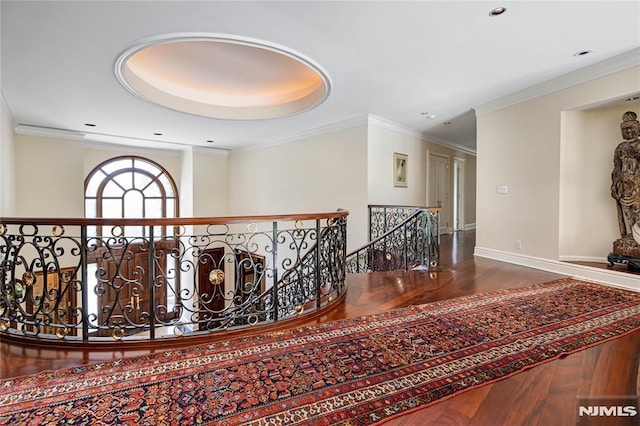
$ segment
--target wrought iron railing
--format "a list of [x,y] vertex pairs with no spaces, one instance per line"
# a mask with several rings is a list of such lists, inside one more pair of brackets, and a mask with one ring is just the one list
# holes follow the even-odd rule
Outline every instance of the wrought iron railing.
[[369,205],[369,243],[351,253],[347,256],[346,267],[348,273],[375,272],[395,270],[408,270],[420,267],[425,267],[431,271],[440,270],[440,258],[439,245],[440,241],[439,226],[439,216],[440,208],[404,206]]
[[0,218],[0,256],[1,266],[0,311],[0,335],[75,342],[147,340],[234,330],[297,317],[305,312],[316,311],[341,298],[345,294],[346,211],[318,214],[219,218],[137,219],[54,219]]

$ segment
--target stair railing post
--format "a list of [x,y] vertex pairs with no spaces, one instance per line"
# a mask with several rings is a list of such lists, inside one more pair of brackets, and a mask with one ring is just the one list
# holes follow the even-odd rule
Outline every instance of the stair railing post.
[[408,248],[407,235],[408,237],[407,230],[407,225],[406,221],[403,227],[404,236],[403,241],[403,252],[404,266],[404,270],[407,271],[408,269]]
[[273,280],[272,292],[273,306],[274,311],[273,313],[274,321],[278,321],[278,308],[279,304],[278,295],[278,286],[279,282],[278,277],[278,269],[277,264],[278,258],[277,253],[278,249],[277,236],[278,232],[277,221],[273,221],[272,228],[273,252],[272,250]]
[[317,240],[316,244],[315,265],[315,282],[316,296],[317,302],[316,304],[317,308],[321,308],[321,287],[320,282],[321,276],[320,272],[321,250],[321,237],[320,220],[316,218],[316,230]]
[[439,246],[440,242],[439,221],[439,210],[434,211],[430,211],[429,214],[429,269],[440,270],[440,263]]
[[369,214],[368,217],[368,241],[371,241],[372,239],[372,231],[373,217],[372,219],[373,212],[373,208],[370,204],[368,207]]
[[89,338],[89,313],[88,290],[87,251],[88,242],[87,237],[87,225],[81,225],[81,254],[80,252],[81,260],[81,283],[82,317],[82,340],[86,342]]
[[429,236],[429,232],[427,229],[427,219],[428,210],[421,209],[420,220],[416,231],[420,237],[420,238],[416,245],[416,248],[420,247],[420,265],[425,265],[425,262],[428,266],[427,243]]
[[155,340],[155,331],[156,323],[155,319],[156,308],[155,303],[156,299],[155,295],[156,291],[155,284],[155,252],[154,229],[154,225],[149,225],[149,248],[148,277],[149,292],[150,296],[149,307],[150,312],[149,313],[150,340]]
[[[388,230],[387,215],[387,214],[387,206],[383,207],[383,215],[384,225],[383,232],[381,233],[385,234]],[[377,234],[376,238],[378,236]]]

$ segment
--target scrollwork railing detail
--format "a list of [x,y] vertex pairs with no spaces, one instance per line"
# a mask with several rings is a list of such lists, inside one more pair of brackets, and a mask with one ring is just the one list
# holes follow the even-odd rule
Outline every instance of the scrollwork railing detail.
[[422,266],[434,271],[440,270],[439,240],[439,208],[404,206],[369,206],[370,242],[348,255],[345,265],[348,273],[360,273],[399,270],[407,270]]
[[99,341],[144,340],[211,333],[248,327],[294,317],[324,307],[345,293],[346,211],[327,214],[198,219],[123,219],[111,220],[1,218],[0,237],[1,284],[0,291],[0,334],[76,342]]

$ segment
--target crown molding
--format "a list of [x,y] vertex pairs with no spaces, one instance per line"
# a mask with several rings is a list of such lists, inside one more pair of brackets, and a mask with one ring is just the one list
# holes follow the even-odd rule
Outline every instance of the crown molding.
[[41,137],[57,139],[61,139],[79,141],[85,141],[85,134],[80,132],[66,130],[53,128],[20,124],[17,124],[14,128],[15,134],[21,135]]
[[640,65],[640,48],[636,48],[608,59],[560,76],[541,83],[493,100],[478,106],[474,107],[478,116],[486,114],[526,101],[584,83]]
[[372,114],[368,114],[368,124],[372,125],[399,133],[411,137],[422,140],[423,138],[421,133],[416,130],[384,118]]
[[189,148],[196,148],[201,152],[222,152],[226,153],[228,150],[222,148],[193,146],[180,143],[128,137],[88,132],[81,132],[47,127],[18,124],[14,128],[15,133],[21,135],[67,140],[80,141],[89,146],[139,152],[146,149],[173,151],[179,152]]
[[[141,138],[129,137],[96,133],[84,133],[84,142],[96,146],[101,144],[104,145],[122,145],[140,150],[148,149],[176,151],[178,152],[197,147],[192,145],[169,141],[163,141]],[[211,150],[226,151],[225,149],[212,147],[198,147],[204,150]]]
[[84,146],[88,148],[93,148],[97,149],[122,153],[123,152],[141,155],[147,153],[152,152],[156,155],[160,155],[172,157],[180,156],[187,151],[209,155],[222,156],[228,156],[228,151],[223,149],[192,146],[182,146],[175,149],[167,149],[166,147],[158,148],[148,146],[144,147],[139,145],[132,146],[99,141],[85,140]]
[[395,122],[370,114],[369,117],[369,124],[409,136],[420,140],[424,142],[430,143],[454,150],[463,152],[474,156],[478,154],[474,149],[446,140],[423,134],[414,129],[407,127]]
[[477,151],[471,148],[455,143],[428,135],[428,136],[422,138],[427,142],[432,143],[438,145],[451,149],[469,154],[477,157]]
[[127,145],[105,142],[85,140],[82,146],[87,149],[95,149],[97,150],[114,152],[114,155],[120,155],[126,153],[136,155],[143,155],[143,156],[152,154],[157,156],[176,157],[180,156],[184,149],[172,149],[149,147],[143,147],[136,145]]
[[201,152],[227,152],[239,153],[260,150],[275,146],[362,126],[372,125],[406,135],[424,142],[435,144],[440,146],[476,156],[476,151],[468,147],[449,141],[430,136],[426,136],[415,130],[392,121],[371,115],[353,117],[326,125],[295,133],[284,137],[270,140],[265,143],[255,144],[247,147],[231,150],[220,148],[187,145],[178,143],[87,132],[81,132],[38,126],[20,124],[13,126],[16,134],[50,138],[81,141],[90,146],[103,147],[110,145],[117,145],[131,147],[138,150],[143,149],[173,150],[180,151],[190,148],[194,148]]
[[228,156],[231,150],[218,148],[202,146],[192,146],[191,148],[194,153],[200,153],[209,155],[222,156]]
[[260,150],[309,138],[328,134],[361,126],[367,125],[367,117],[358,116],[357,117],[353,117],[326,125],[291,134],[281,138],[276,138],[268,140],[264,143],[255,144],[245,147],[231,150],[234,153],[240,153]]

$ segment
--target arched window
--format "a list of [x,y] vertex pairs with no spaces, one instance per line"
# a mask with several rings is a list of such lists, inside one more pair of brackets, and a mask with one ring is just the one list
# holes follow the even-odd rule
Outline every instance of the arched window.
[[[153,305],[157,311],[152,312],[157,321],[169,322],[177,317],[176,299],[179,289],[179,278],[176,272],[176,259],[172,256],[161,256],[154,258],[155,274],[163,276],[163,286],[152,288],[148,282],[149,276],[144,274],[150,261],[149,240],[153,240],[156,249],[166,252],[177,245],[172,235],[167,235],[167,226],[128,226],[116,233],[117,227],[109,227],[103,231],[102,226],[86,227],[91,249],[87,256],[87,270],[88,288],[97,289],[88,293],[88,311],[96,312],[91,321],[91,326],[110,324],[116,329],[121,326],[126,327],[125,333],[137,332],[147,326],[143,314],[148,315]],[[174,180],[162,166],[150,160],[136,156],[122,156],[105,161],[93,169],[85,179],[85,218],[178,218],[178,195]],[[135,313],[130,316],[123,314],[123,305]]]
[[108,160],[100,164],[91,171],[85,180],[85,217],[90,218],[165,218],[178,217],[178,196],[175,182],[168,172],[160,165],[148,159],[137,156],[123,156]]

